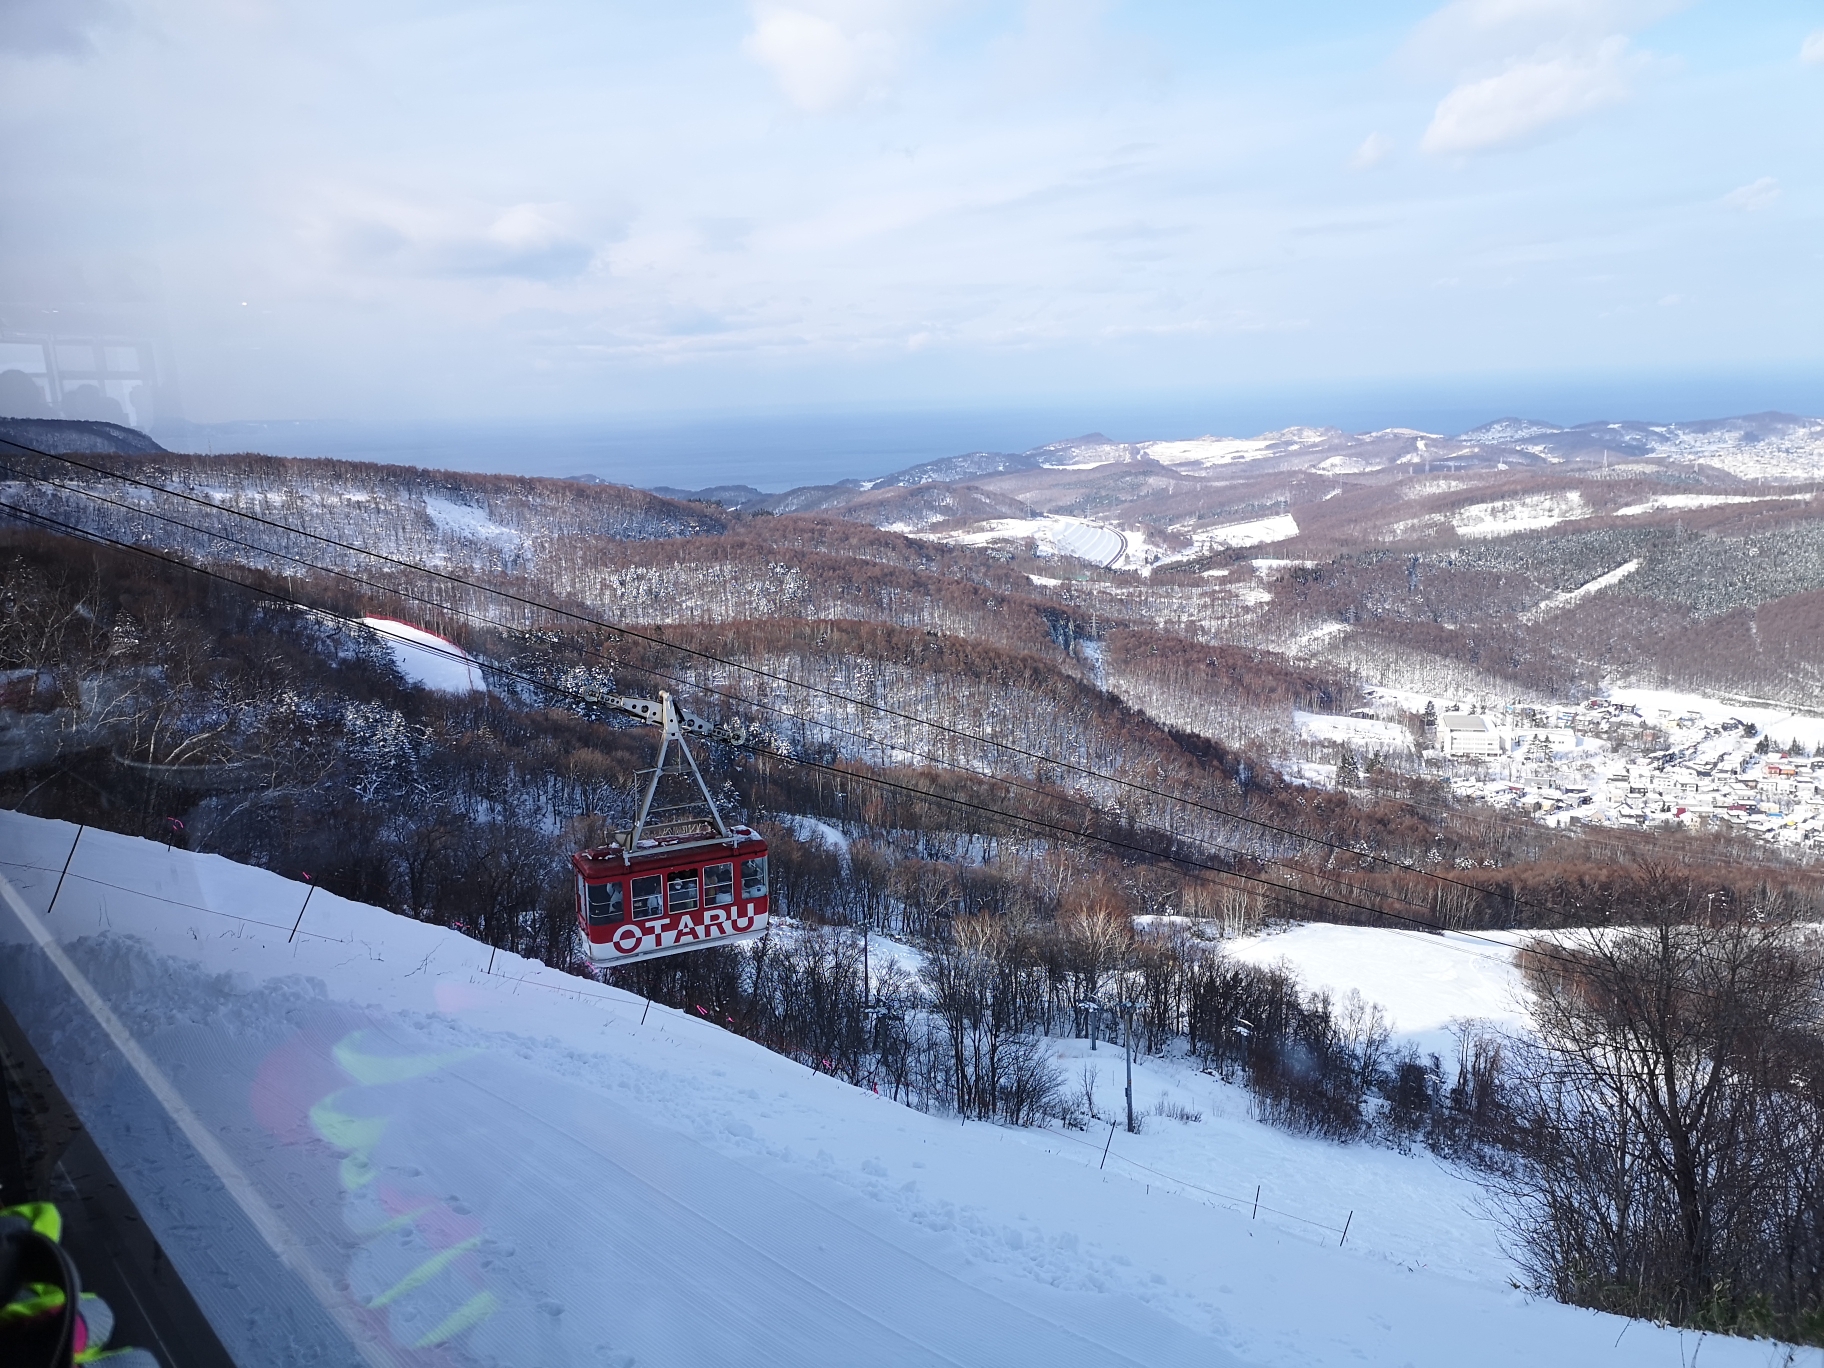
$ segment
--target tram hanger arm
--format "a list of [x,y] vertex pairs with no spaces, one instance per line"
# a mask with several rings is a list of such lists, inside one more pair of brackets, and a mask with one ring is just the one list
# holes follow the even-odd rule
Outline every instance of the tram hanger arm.
[[746,743],[745,726],[738,720],[716,728],[679,708],[668,692],[661,692],[659,700],[613,694],[594,694],[585,688],[582,695],[585,699],[637,718],[651,725],[662,726],[666,725],[666,708],[670,709],[676,720],[677,729],[685,734],[738,746]]

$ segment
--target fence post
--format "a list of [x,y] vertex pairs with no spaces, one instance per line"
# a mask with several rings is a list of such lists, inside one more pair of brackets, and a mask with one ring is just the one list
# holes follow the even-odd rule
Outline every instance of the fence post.
[[51,900],[46,909],[47,917],[53,911],[78,845],[86,829],[86,825],[80,825],[75,839],[68,854]]
[[[306,897],[303,903],[291,933],[288,937],[288,944],[294,940],[300,926],[309,902],[314,894],[315,885],[312,881],[308,887]],[[304,877],[309,880],[310,876],[306,873]]]

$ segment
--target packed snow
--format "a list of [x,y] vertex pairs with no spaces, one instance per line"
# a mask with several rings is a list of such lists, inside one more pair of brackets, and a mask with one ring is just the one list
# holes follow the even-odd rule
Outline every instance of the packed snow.
[[[1019,1130],[918,1113],[769,1053],[709,1022],[260,870],[89,829],[0,812],[0,986],[237,1362],[348,1362],[458,1365],[1275,1365],[1653,1365],[1689,1362],[1699,1337],[1523,1296],[1473,1186],[1426,1156],[1291,1136],[1249,1119],[1245,1094],[1180,1060],[1140,1059],[1133,1070],[1144,1130]],[[1288,959],[1316,982],[1383,995],[1399,1030],[1424,1039],[1452,1016],[1504,1010],[1499,953],[1454,961],[1453,938],[1301,927],[1240,952]],[[1061,1063],[1113,1118],[1123,1082],[1118,1049],[1057,1041]],[[1791,1362],[1767,1344],[1710,1337],[1701,1346],[1711,1368]]]
[[361,621],[385,639],[396,668],[411,683],[436,692],[464,694],[474,691],[485,691],[486,685],[480,665],[457,645],[424,629],[386,618],[364,617]]

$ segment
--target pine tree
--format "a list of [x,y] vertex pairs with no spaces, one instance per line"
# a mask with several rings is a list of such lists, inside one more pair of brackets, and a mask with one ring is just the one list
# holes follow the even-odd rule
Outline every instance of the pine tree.
[[1359,787],[1361,783],[1361,775],[1358,763],[1352,751],[1345,748],[1337,768],[1337,784],[1339,788],[1352,788]]
[[1428,729],[1436,727],[1438,714],[1434,701],[1428,700],[1422,714],[1422,721]]

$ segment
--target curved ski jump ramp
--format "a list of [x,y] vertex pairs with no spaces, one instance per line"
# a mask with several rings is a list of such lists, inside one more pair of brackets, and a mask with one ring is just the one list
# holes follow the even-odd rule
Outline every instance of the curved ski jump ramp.
[[[1492,1267],[1463,1271],[1477,1238],[1462,1187],[1428,1160],[1289,1137],[1247,1121],[1160,1134],[1161,1141],[1273,1151],[1357,1214],[1350,1241],[1149,1185],[1144,1171],[1099,1170],[1087,1137],[925,1116],[771,1054],[703,1020],[506,955],[452,932],[357,904],[218,858],[0,811],[0,990],[238,1363],[493,1365],[1061,1366],[1400,1365],[1669,1364],[1677,1333],[1608,1317],[1518,1297]],[[1768,1346],[1713,1338],[1703,1346],[1711,1368],[1767,1363]]]

